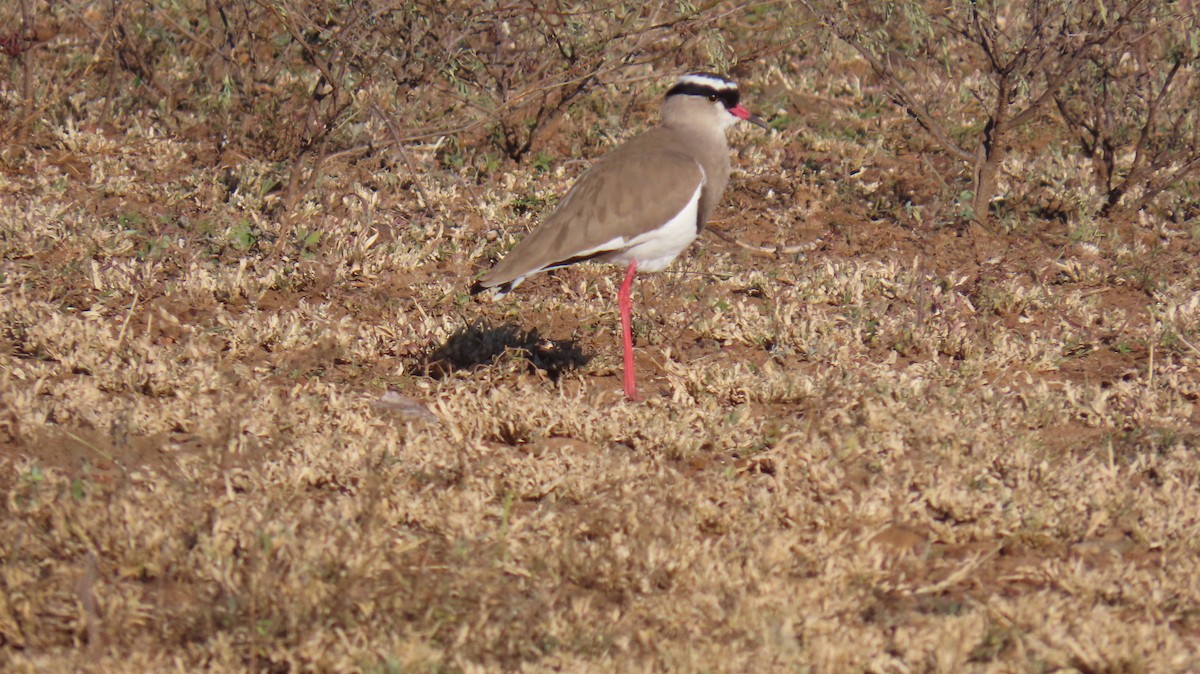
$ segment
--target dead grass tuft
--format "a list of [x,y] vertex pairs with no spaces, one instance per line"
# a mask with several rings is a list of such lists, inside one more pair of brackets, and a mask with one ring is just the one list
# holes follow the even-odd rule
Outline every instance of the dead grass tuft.
[[[1017,139],[1030,145],[998,165],[995,228],[972,223],[969,174],[917,136],[866,63],[791,7],[663,4],[606,7],[321,5],[96,6],[28,0],[0,10],[0,118],[0,251],[0,667],[7,671],[554,671],[1189,672],[1200,658],[1200,271],[1200,234],[1186,180],[1136,209],[1124,208],[1185,164],[1162,165],[1108,209],[1091,159],[1052,150],[1080,140],[1051,123]],[[712,229],[668,271],[637,281],[636,354],[645,403],[622,404],[615,270],[586,266],[533,278],[509,299],[484,304],[466,294],[472,276],[536,223],[592,158],[648,123],[663,80],[700,63],[736,72],[749,105],[773,121],[771,136],[733,133],[735,176]],[[1185,147],[1157,143],[1143,157],[1189,156]],[[1104,185],[1119,187],[1125,155]]]

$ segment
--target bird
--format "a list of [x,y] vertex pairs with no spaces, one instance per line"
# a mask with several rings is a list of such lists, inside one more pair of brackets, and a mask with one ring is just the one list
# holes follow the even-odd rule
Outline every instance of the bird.
[[623,388],[626,400],[638,401],[631,336],[632,285],[637,272],[658,272],[669,266],[698,236],[727,188],[731,169],[726,130],[742,119],[769,131],[769,125],[742,105],[736,82],[715,73],[701,72],[679,75],[663,99],[659,124],[610,151],[584,172],[551,213],[469,289],[473,295],[489,290],[497,297],[505,295],[531,275],[587,261],[626,264],[625,278],[618,294],[623,346]]

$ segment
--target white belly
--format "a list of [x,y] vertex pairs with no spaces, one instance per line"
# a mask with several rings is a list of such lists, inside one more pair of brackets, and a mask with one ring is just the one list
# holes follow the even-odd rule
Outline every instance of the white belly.
[[621,252],[609,260],[618,262],[638,261],[638,271],[656,272],[664,269],[697,238],[698,232],[697,220],[699,200],[703,187],[702,183],[682,210],[661,226],[631,239]]

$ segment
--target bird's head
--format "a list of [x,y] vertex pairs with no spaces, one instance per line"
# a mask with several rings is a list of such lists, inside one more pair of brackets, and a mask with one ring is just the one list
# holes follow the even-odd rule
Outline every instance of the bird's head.
[[723,130],[740,120],[745,120],[769,130],[768,125],[759,117],[751,113],[739,102],[740,96],[737,83],[713,73],[694,73],[680,76],[667,94],[664,109],[664,121],[668,124],[680,122],[689,123],[707,123]]

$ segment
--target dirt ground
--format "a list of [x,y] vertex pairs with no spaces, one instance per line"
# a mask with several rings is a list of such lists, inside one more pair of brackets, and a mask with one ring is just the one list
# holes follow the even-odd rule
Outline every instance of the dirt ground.
[[[955,215],[944,184],[954,165],[933,163],[901,111],[863,118],[839,95],[835,72],[819,87],[776,70],[745,79],[743,100],[775,125],[731,131],[735,175],[708,231],[667,272],[639,277],[633,302],[641,403],[622,401],[616,267],[581,266],[533,278],[502,301],[469,297],[470,282],[528,230],[611,140],[588,136],[596,117],[567,118],[541,148],[547,164],[506,162],[493,172],[449,164],[435,139],[408,147],[409,168],[376,152],[334,159],[288,221],[277,212],[278,162],[218,156],[207,143],[159,133],[148,119],[119,130],[80,119],[48,130],[56,141],[0,162],[0,668],[6,671],[407,671],[1190,672],[1200,664],[1200,225],[1162,210],[1114,219],[1021,210],[986,226]],[[661,83],[641,89],[623,138],[652,123]],[[1074,169],[1071,163],[1011,169],[1010,182]]]

